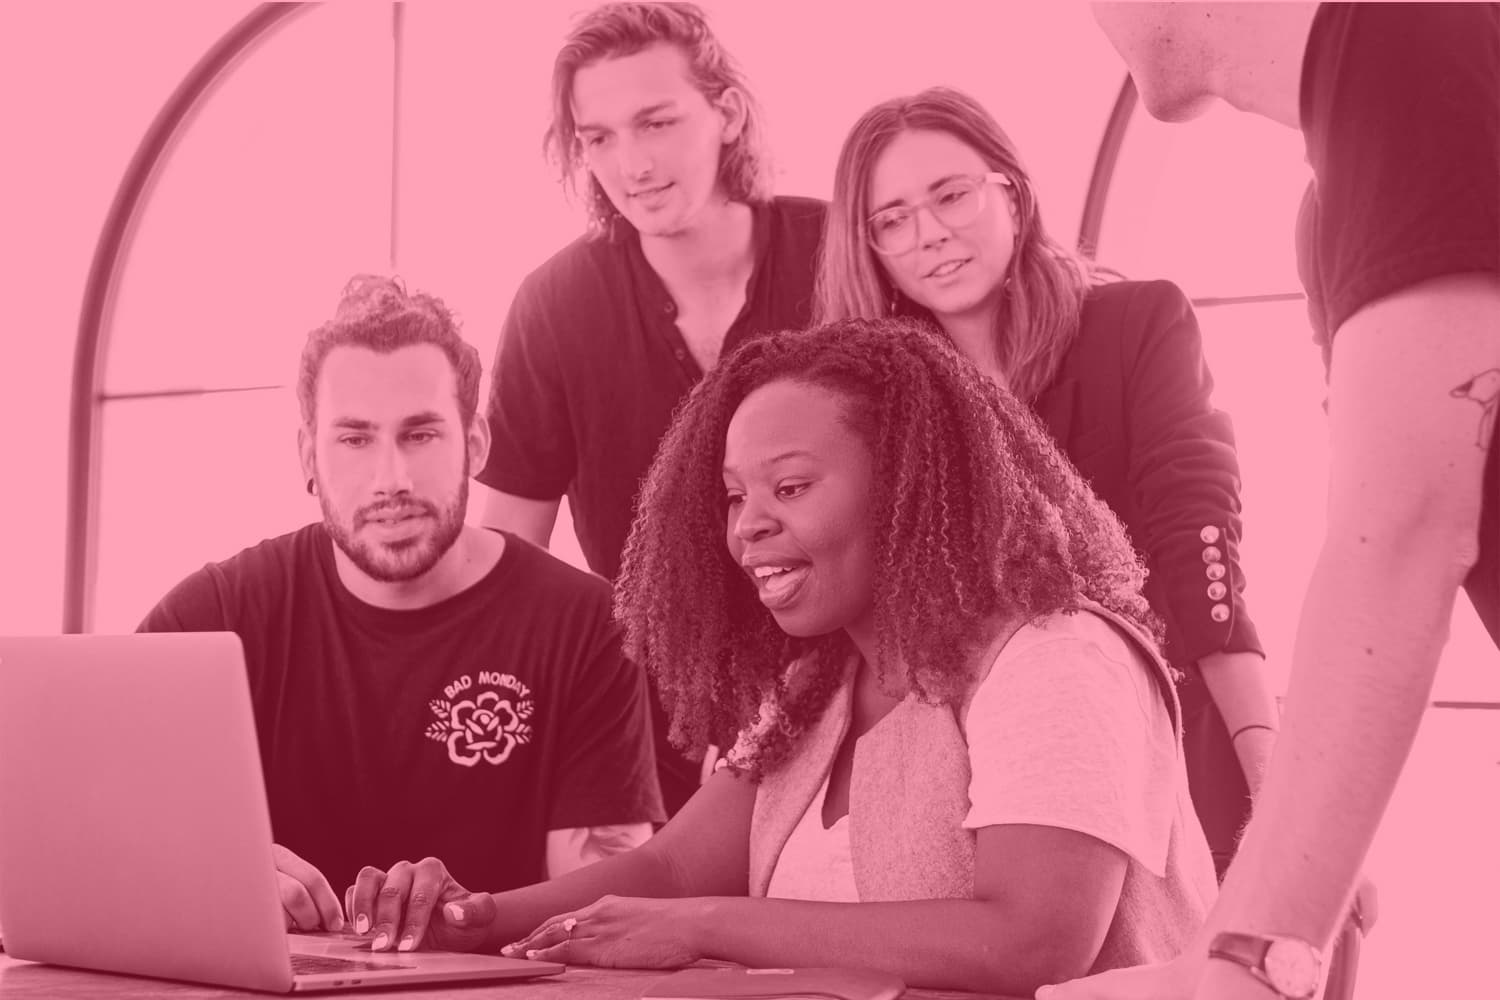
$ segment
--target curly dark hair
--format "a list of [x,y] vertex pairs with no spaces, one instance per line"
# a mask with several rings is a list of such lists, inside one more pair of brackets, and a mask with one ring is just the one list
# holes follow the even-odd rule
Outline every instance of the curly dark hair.
[[439,298],[420,292],[409,292],[400,278],[366,274],[353,276],[344,288],[334,318],[309,333],[300,358],[296,390],[304,426],[310,430],[314,427],[318,380],[326,358],[335,348],[351,346],[387,353],[418,344],[431,344],[441,349],[453,367],[456,386],[456,399],[463,427],[468,430],[477,412],[481,365],[477,350],[463,339],[459,322]]
[[1026,406],[963,358],[939,332],[917,321],[849,319],[806,330],[753,338],[710,371],[680,406],[643,485],[617,585],[614,611],[624,627],[627,652],[652,675],[671,718],[669,737],[678,746],[702,747],[752,725],[764,703],[773,707],[736,763],[756,775],[782,762],[801,729],[818,718],[841,681],[854,646],[843,633],[801,639],[784,634],[728,551],[722,470],[727,425],[746,395],[762,385],[786,380],[824,388],[843,397],[847,423],[872,451],[876,574],[873,591],[878,673],[884,680],[901,664],[910,690],[929,703],[956,702],[972,682],[972,652],[991,639],[997,617],[1023,622],[1097,602],[1159,638],[1160,626],[1140,593],[1146,574],[1117,517],[1095,497]]

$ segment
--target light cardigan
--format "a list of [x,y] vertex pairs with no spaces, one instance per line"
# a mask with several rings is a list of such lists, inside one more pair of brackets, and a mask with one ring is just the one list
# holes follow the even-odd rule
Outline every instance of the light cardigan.
[[[961,704],[926,704],[909,695],[856,742],[849,795],[849,834],[855,881],[861,901],[973,898],[976,834],[962,826],[970,808],[968,747],[960,724],[972,696],[1012,634],[1006,631],[982,655],[980,673]],[[1107,620],[1137,648],[1157,681],[1172,721],[1179,796],[1163,871],[1153,873],[1131,856],[1114,919],[1091,971],[1167,960],[1180,952],[1206,917],[1216,888],[1206,848],[1188,799],[1181,750],[1181,715],[1169,670],[1151,641],[1120,616],[1092,604],[1086,610]],[[821,718],[802,733],[789,757],[760,780],[752,819],[749,856],[749,896],[765,896],[780,853],[828,775],[849,727],[855,658]]]

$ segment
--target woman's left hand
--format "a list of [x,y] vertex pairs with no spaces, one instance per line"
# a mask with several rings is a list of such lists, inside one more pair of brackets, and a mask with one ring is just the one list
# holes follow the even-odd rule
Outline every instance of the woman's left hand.
[[600,967],[649,968],[675,968],[688,965],[703,957],[698,951],[695,939],[694,900],[639,898],[605,896],[587,907],[550,918],[525,938],[501,949],[504,956]]

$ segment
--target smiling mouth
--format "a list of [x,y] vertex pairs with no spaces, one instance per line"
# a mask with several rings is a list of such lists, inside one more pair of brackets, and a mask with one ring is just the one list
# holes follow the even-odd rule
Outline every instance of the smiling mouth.
[[807,564],[791,566],[763,565],[747,570],[755,584],[762,604],[773,612],[785,607],[794,601],[807,578],[810,568]]
[[970,262],[969,258],[947,261],[935,268],[925,276],[929,278],[940,278],[948,276],[959,270]]

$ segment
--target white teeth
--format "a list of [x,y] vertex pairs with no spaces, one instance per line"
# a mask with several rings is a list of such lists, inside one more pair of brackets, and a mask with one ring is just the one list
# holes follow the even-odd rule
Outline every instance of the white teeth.
[[939,277],[946,276],[954,272],[967,261],[959,260],[944,264],[932,272],[932,276]]
[[763,580],[776,574],[788,571],[788,567],[761,566],[754,568],[753,572],[756,578]]
[[763,582],[763,593],[767,596],[778,600],[783,597],[797,586],[801,576],[789,571]]

